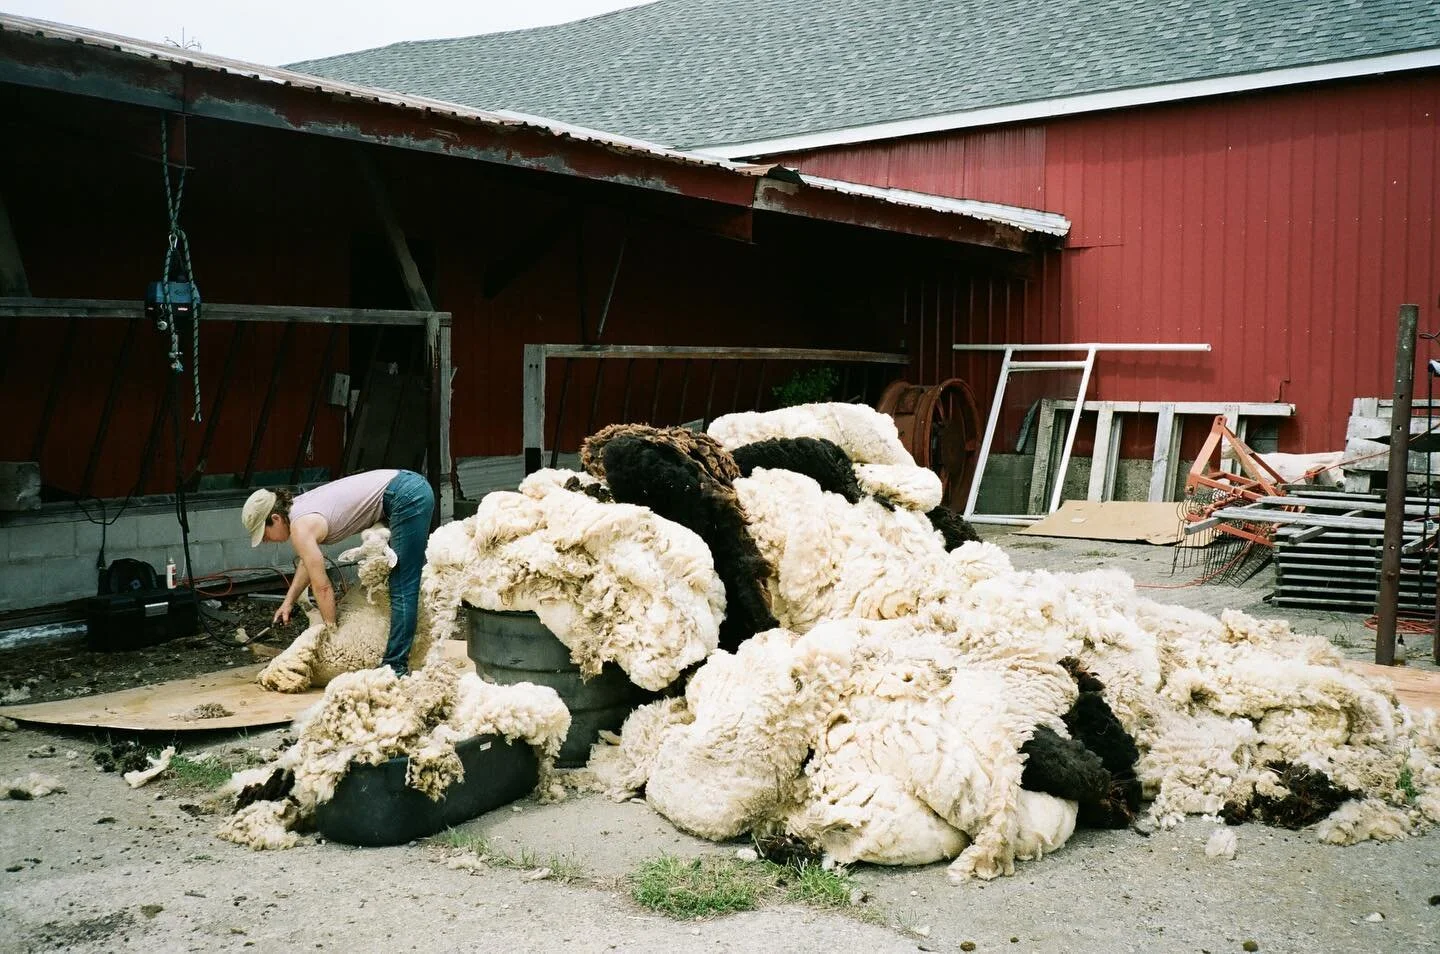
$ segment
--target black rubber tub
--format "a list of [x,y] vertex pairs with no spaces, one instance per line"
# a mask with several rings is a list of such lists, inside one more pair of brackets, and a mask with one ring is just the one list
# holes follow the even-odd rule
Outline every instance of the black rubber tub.
[[637,706],[659,697],[633,684],[618,666],[608,662],[599,674],[588,680],[582,678],[579,668],[571,661],[569,649],[542,624],[535,613],[483,610],[464,606],[468,653],[482,676],[500,685],[524,682],[553,687],[571,712],[571,727],[557,757],[557,766],[568,767],[584,765],[601,730],[618,730],[629,713]]
[[408,757],[396,757],[378,765],[353,767],[337,786],[334,797],[316,808],[316,827],[328,839],[347,844],[366,846],[397,845],[433,834],[528,795],[538,782],[538,761],[533,749],[524,742],[509,743],[497,736],[481,736],[460,742],[455,748],[465,771],[464,779],[452,785],[438,802],[405,784]]

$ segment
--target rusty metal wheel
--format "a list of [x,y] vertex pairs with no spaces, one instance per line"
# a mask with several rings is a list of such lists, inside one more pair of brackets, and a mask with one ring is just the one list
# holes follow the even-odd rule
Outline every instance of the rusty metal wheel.
[[914,385],[902,380],[893,381],[884,389],[876,409],[890,415],[895,420],[901,442],[920,466],[931,468],[940,476],[945,491],[944,502],[953,509],[963,502],[971,465],[979,445],[980,429],[979,414],[972,389],[963,379],[951,378],[933,386]]

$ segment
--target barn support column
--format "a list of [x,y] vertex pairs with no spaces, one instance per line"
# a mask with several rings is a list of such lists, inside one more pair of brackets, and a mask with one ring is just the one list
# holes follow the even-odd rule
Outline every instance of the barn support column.
[[359,168],[370,189],[381,224],[400,271],[407,295],[414,310],[429,313],[425,323],[427,366],[429,370],[429,406],[426,448],[426,475],[434,492],[437,505],[432,527],[451,520],[455,511],[450,449],[451,407],[451,323],[435,314],[432,299],[424,284],[378,170],[369,156],[362,153],[358,157]]

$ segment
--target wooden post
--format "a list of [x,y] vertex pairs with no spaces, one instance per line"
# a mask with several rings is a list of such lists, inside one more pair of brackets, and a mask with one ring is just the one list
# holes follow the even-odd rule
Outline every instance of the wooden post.
[[1152,471],[1147,499],[1152,502],[1166,501],[1170,499],[1181,432],[1174,404],[1161,405],[1158,414],[1156,439],[1152,456]]
[[[1055,401],[1049,398],[1040,400],[1036,430],[1036,441],[1026,514],[1039,514],[1045,512],[1052,453],[1054,448],[1054,427],[1056,412]],[[1077,409],[1071,413],[1079,413]]]
[[[426,319],[426,352],[429,371],[428,429],[426,445],[426,472],[436,501],[435,522],[453,517],[453,481],[449,456],[450,403],[449,358],[449,325],[445,325],[443,337],[439,317],[432,315]],[[435,307],[410,251],[408,242],[378,171],[368,155],[359,153],[360,170],[371,190],[379,217],[397,263],[412,307],[416,311],[433,312]]]
[[522,394],[522,442],[524,457],[524,471],[527,476],[542,468],[545,391],[545,346],[526,344],[523,349]]
[[435,490],[436,508],[433,525],[450,521],[454,515],[454,496],[450,442],[451,406],[451,323],[435,315],[427,318],[426,331],[428,364],[430,369],[430,419],[436,423],[427,437],[427,476]]
[[1117,414],[1113,402],[1103,402],[1098,412],[1094,450],[1092,456],[1092,465],[1087,492],[1087,499],[1091,501],[1107,501],[1113,499],[1123,418]]
[[1395,362],[1394,403],[1392,412],[1387,483],[1384,539],[1380,585],[1376,610],[1377,614],[1375,662],[1381,665],[1393,665],[1395,661],[1395,638],[1399,604],[1399,582],[1401,567],[1401,551],[1406,502],[1409,436],[1415,348],[1419,306],[1407,303],[1399,308],[1399,328]]

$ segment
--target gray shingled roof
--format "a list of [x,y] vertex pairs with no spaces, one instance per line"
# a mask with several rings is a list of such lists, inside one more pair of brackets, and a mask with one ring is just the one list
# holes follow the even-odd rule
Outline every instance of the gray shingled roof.
[[679,147],[750,141],[1063,97],[1440,47],[1438,0],[658,0],[650,4],[563,25],[455,39],[409,42],[291,65],[297,71],[485,108],[520,111]]

